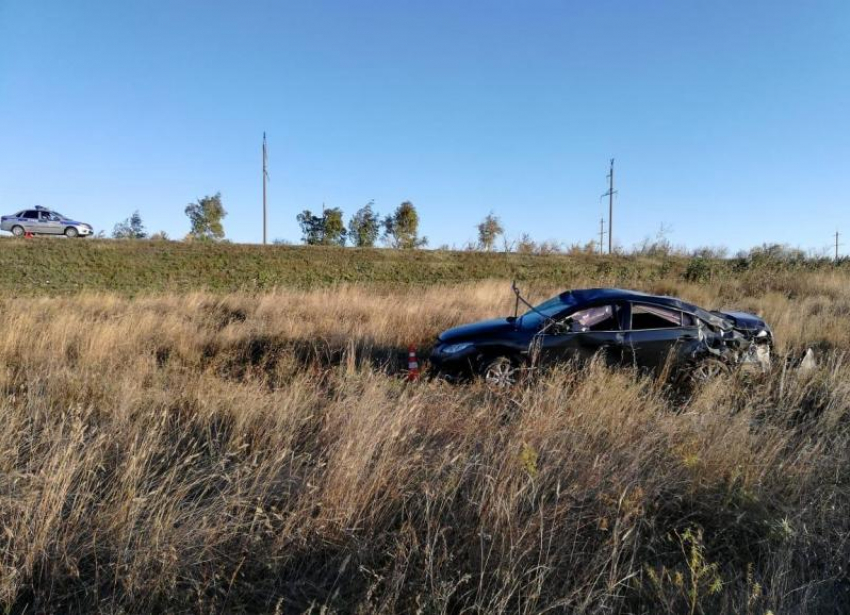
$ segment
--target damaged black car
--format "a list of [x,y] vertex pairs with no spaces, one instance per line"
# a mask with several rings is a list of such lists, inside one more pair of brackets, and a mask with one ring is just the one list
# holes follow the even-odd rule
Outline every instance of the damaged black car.
[[[628,366],[657,373],[665,371],[695,380],[705,380],[737,366],[746,366],[763,370],[769,369],[773,335],[769,326],[758,316],[742,312],[709,311],[676,298],[646,294],[638,291],[608,288],[569,290],[534,307],[526,302],[514,285],[517,302],[514,316],[460,326],[441,333],[430,357],[432,366],[448,377],[480,376],[491,385],[506,386],[515,383],[524,374],[558,363],[574,361],[583,362],[598,356],[611,365]],[[523,315],[518,315],[520,302],[529,308]]]

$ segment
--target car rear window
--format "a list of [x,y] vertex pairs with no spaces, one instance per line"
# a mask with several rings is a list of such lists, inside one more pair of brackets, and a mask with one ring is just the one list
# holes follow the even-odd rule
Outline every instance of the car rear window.
[[26,219],[37,219],[38,217],[39,211],[30,210],[24,212],[22,217]]
[[631,329],[638,330],[670,328],[682,327],[682,312],[655,306],[635,304],[632,307],[632,318]]

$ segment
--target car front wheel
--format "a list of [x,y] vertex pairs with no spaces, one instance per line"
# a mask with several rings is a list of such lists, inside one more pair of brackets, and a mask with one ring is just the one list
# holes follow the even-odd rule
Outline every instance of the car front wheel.
[[704,384],[724,375],[729,374],[731,370],[728,364],[719,359],[713,358],[707,358],[696,364],[691,371],[689,375],[691,380],[694,384]]
[[65,235],[69,238],[73,238],[77,237],[79,233],[78,232],[76,228],[72,227],[68,227],[65,232]]
[[508,357],[497,357],[484,362],[481,369],[481,375],[485,383],[489,386],[496,388],[507,388],[515,385],[519,377],[519,369]]
[[24,228],[18,225],[12,228],[11,231],[15,237],[22,237],[25,233],[25,232]]

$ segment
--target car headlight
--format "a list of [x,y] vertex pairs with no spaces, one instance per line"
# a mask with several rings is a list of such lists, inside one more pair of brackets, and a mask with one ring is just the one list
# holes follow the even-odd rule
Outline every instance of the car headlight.
[[452,344],[443,348],[442,353],[445,354],[455,354],[467,349],[473,346],[473,343],[469,342],[464,343]]

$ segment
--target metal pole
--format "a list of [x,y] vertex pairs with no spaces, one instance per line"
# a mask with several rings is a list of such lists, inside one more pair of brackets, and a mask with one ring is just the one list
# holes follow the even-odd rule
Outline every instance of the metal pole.
[[609,198],[609,211],[608,230],[609,250],[609,254],[613,253],[613,209],[614,187],[614,159],[612,158],[610,162],[609,183],[609,190],[608,194]]
[[839,258],[839,233],[840,232],[836,231],[835,236],[835,262],[838,262]]
[[263,245],[267,245],[267,175],[268,177],[267,168],[267,153],[266,132],[263,133],[262,158],[263,168],[262,172],[263,186]]
[[600,199],[607,196],[609,199],[608,240],[608,250],[609,254],[613,253],[613,199],[616,192],[614,189],[614,161],[613,157],[610,161],[610,169],[607,177],[609,180],[609,191],[600,196]]

